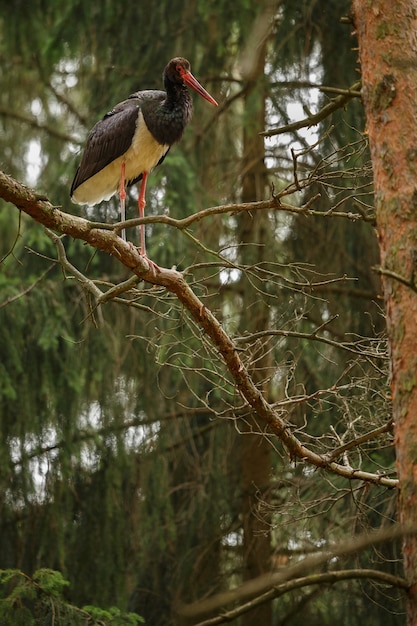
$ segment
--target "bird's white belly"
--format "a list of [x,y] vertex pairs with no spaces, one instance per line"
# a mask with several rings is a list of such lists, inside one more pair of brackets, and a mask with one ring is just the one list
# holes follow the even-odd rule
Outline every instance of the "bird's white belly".
[[125,181],[136,179],[141,173],[151,171],[169,149],[169,145],[162,145],[156,141],[146,126],[141,112],[139,112],[136,129],[131,145],[125,153],[113,161],[96,174],[81,184],[74,192],[72,198],[75,203],[93,205],[102,201],[107,200],[120,190],[121,172],[123,161],[125,165]]

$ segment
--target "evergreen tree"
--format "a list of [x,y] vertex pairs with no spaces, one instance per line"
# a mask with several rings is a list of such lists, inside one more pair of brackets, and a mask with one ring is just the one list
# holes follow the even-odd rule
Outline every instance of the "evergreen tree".
[[[212,204],[266,202],[262,209],[226,211],[180,229],[157,222],[148,227],[149,256],[162,266],[180,268],[205,307],[215,313],[232,340],[254,384],[307,449],[369,472],[391,472],[394,457],[383,429],[388,413],[382,315],[378,307],[379,282],[369,268],[377,261],[362,111],[354,99],[334,115],[335,129],[328,133],[328,117],[317,133],[326,137],[313,150],[304,135],[289,130],[282,140],[262,138],[259,132],[288,124],[288,107],[296,99],[311,107],[312,80],[344,91],[356,82],[354,43],[349,28],[339,22],[350,6],[341,2],[231,3],[160,4],[71,2],[34,2],[30,9],[1,7],[1,69],[2,169],[46,194],[65,210],[100,222],[117,220],[117,200],[88,210],[69,204],[68,189],[87,130],[114,104],[139,88],[161,88],[161,73],[167,61],[178,53],[190,59],[193,72],[222,104],[215,114],[196,101],[194,119],[181,142],[150,177],[147,214],[182,219]],[[291,460],[272,429],[255,410],[190,311],[169,288],[144,282],[109,254],[68,238],[61,240],[2,203],[0,378],[1,513],[0,568],[18,568],[29,574],[42,567],[60,571],[71,584],[66,592],[71,603],[133,610],[153,625],[181,622],[180,607],[223,591],[308,553],[321,550],[361,528],[378,527],[394,515],[393,499],[377,481],[349,484],[345,475],[312,472],[308,462]],[[381,611],[355,584],[345,583],[332,594],[332,602],[323,602],[324,587],[313,593],[297,591],[245,613],[244,623],[298,623],[300,612],[313,623],[374,624]],[[351,454],[343,444],[381,428],[381,435]],[[295,185],[291,149],[307,148],[297,161],[299,185]],[[134,189],[128,201],[129,217],[136,217]],[[113,299],[96,297],[124,283]],[[308,208],[295,217],[286,203]],[[375,558],[371,549],[362,556],[364,568]],[[317,108],[335,94],[324,93]],[[355,612],[346,608],[355,596]]]

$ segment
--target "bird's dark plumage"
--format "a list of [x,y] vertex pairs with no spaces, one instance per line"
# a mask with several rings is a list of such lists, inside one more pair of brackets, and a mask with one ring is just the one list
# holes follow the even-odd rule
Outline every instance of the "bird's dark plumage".
[[71,187],[71,198],[78,203],[92,205],[109,198],[119,190],[121,199],[125,185],[133,184],[143,178],[143,189],[142,200],[144,205],[144,189],[147,173],[162,162],[171,146],[180,140],[186,126],[192,117],[192,100],[187,86],[193,89],[211,103],[217,105],[216,101],[211,97],[191,74],[189,61],[181,57],[176,57],[169,62],[164,71],[163,76],[165,91],[149,90],[135,92],[126,100],[118,104],[101,119],[89,133],[85,150]]

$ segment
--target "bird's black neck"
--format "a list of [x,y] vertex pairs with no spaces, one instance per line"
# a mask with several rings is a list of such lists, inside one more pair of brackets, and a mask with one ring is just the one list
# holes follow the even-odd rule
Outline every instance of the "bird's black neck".
[[152,134],[157,141],[162,144],[171,145],[180,140],[186,126],[191,119],[193,106],[191,96],[187,88],[182,85],[169,83],[165,85],[166,87],[166,98],[162,101],[158,107],[147,107],[145,103],[142,110],[146,124]]

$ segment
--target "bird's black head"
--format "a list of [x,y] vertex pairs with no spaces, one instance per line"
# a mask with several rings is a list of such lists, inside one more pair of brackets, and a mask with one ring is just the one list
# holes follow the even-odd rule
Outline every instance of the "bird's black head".
[[214,99],[191,74],[189,61],[182,57],[174,57],[165,68],[163,74],[164,84],[168,93],[169,89],[169,84],[174,85],[181,85],[190,87],[209,102],[216,106],[218,105]]
[[163,77],[173,83],[185,84],[183,78],[184,74],[189,73],[191,68],[190,64],[188,60],[182,57],[175,57],[168,63],[164,70]]

